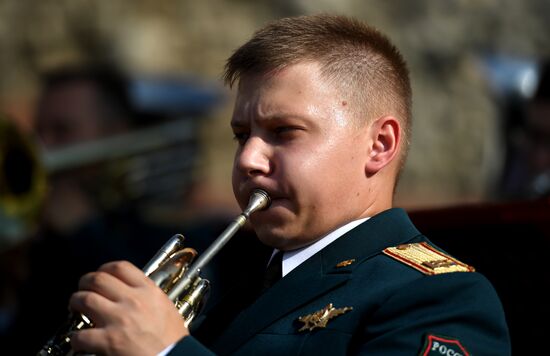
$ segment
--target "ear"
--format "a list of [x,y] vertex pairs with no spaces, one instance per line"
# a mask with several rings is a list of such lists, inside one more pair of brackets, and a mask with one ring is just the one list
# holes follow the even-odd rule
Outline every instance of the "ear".
[[401,126],[398,120],[392,116],[384,116],[376,120],[370,125],[369,138],[369,155],[365,167],[365,171],[369,176],[376,173],[389,164],[398,156],[401,138]]

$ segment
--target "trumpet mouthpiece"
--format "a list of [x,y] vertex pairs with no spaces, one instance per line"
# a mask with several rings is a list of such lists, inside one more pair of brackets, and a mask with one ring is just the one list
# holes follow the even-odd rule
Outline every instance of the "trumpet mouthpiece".
[[256,211],[265,209],[269,207],[271,200],[268,194],[263,190],[259,189],[255,189],[252,193],[250,197],[249,204],[243,212],[244,215],[248,218],[250,214]]

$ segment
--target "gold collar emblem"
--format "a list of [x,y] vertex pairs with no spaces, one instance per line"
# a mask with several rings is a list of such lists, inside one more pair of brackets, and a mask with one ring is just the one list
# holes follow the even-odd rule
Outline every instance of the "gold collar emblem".
[[308,330],[311,331],[316,328],[325,328],[329,320],[334,318],[349,311],[353,310],[353,307],[334,308],[333,304],[331,303],[322,309],[311,314],[299,317],[297,320],[305,324],[298,330],[299,332]]
[[339,262],[336,266],[336,268],[340,268],[348,266],[354,263],[355,261],[355,259],[348,259],[350,260],[346,260]]

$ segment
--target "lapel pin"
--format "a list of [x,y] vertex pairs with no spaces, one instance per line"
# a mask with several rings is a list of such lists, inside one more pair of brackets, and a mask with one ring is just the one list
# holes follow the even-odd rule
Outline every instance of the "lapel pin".
[[346,260],[339,262],[336,266],[336,268],[339,268],[348,266],[355,262],[355,259],[348,259],[350,260]]
[[329,320],[334,318],[347,312],[353,310],[353,307],[334,308],[333,304],[331,303],[322,309],[311,314],[299,317],[297,320],[305,324],[298,330],[299,332],[308,330],[311,331],[316,328],[325,328]]

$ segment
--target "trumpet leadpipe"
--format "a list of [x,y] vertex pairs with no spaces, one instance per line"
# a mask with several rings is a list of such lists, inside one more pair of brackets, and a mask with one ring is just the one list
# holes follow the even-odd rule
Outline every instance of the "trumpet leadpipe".
[[201,271],[204,267],[226,244],[233,236],[245,223],[249,217],[253,212],[267,208],[271,202],[269,195],[264,190],[257,189],[252,192],[248,205],[240,215],[230,224],[198,259],[190,268],[183,278],[175,284],[173,288],[168,293],[168,297],[172,300],[176,300],[181,293],[192,286],[196,278],[199,277]]

